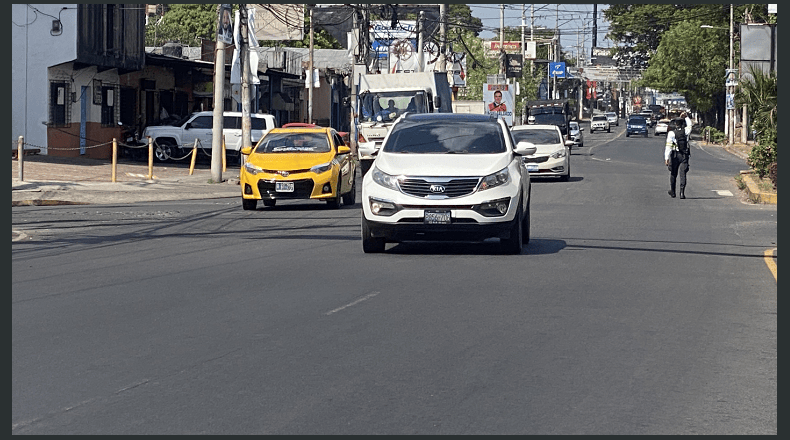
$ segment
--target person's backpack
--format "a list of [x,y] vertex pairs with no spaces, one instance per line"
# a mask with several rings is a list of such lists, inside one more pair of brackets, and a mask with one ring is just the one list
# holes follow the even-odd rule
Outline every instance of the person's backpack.
[[684,154],[688,152],[688,140],[685,134],[685,130],[681,127],[674,130],[675,135],[675,139],[677,144],[678,150]]

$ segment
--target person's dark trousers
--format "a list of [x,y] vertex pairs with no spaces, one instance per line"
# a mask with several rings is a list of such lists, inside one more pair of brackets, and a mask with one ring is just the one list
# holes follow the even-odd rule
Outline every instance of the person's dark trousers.
[[670,196],[674,198],[676,195],[676,185],[679,179],[680,193],[680,198],[685,200],[686,175],[689,168],[689,154],[684,154],[677,151],[672,151],[670,157],[670,163],[668,167],[670,172],[670,189],[668,192]]

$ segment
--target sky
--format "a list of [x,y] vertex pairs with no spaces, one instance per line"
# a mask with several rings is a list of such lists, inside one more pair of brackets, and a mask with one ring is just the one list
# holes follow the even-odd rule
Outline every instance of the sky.
[[[536,28],[540,26],[552,29],[559,27],[562,50],[571,53],[575,57],[584,37],[585,52],[589,58],[592,41],[592,28],[594,3],[564,4],[524,4],[524,10],[525,24],[530,27],[531,19],[531,7],[534,6],[534,20]],[[473,16],[481,19],[485,30],[479,34],[481,38],[495,38],[499,37],[500,19],[500,4],[488,3],[490,4],[469,4]],[[597,26],[598,30],[597,41],[597,47],[611,47],[614,43],[604,37],[609,29],[608,24],[603,17],[603,11],[607,8],[607,4],[597,4]],[[522,22],[522,4],[505,4],[504,19],[505,26],[519,27]],[[527,40],[529,34],[527,29]]]

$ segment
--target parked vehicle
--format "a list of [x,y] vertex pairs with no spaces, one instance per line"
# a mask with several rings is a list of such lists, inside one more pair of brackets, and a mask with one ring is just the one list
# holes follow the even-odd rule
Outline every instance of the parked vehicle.
[[573,142],[574,146],[583,147],[584,143],[583,134],[583,127],[576,121],[570,121],[569,124],[569,139]]
[[668,126],[670,121],[667,119],[660,119],[656,124],[654,128],[654,135],[657,136],[661,134],[662,134],[666,135],[668,131]]
[[604,115],[594,115],[591,120],[590,130],[591,134],[596,131],[604,131],[611,132],[610,125],[608,118]]
[[632,134],[641,134],[645,137],[649,136],[648,135],[648,127],[647,122],[645,117],[639,114],[634,115],[630,115],[627,122],[626,131],[626,137],[628,137]]
[[365,253],[384,252],[386,243],[413,240],[447,240],[476,241],[498,237],[505,253],[518,254],[530,238],[530,178],[521,156],[533,155],[537,147],[527,143],[514,144],[509,128],[503,119],[474,114],[433,113],[429,114],[407,114],[397,120],[362,183],[362,246]]
[[531,155],[525,155],[524,159],[527,169],[531,176],[538,177],[557,176],[563,181],[569,181],[571,173],[570,156],[570,147],[574,141],[564,139],[558,127],[554,125],[532,125],[528,124],[512,127],[511,132],[516,142],[528,142],[536,146],[536,152]]
[[610,123],[610,127],[613,123],[613,125],[619,126],[619,118],[616,112],[606,112],[605,114],[609,123]]
[[[193,147],[196,140],[198,141],[200,150],[210,155],[213,141],[213,111],[204,111],[194,113],[176,122],[172,125],[150,126],[145,128],[142,135],[143,140],[150,136],[153,140],[155,158],[160,161],[186,156]],[[241,118],[242,112],[223,112],[223,135],[225,140],[226,154],[240,160],[240,152],[242,141]],[[256,113],[250,114],[251,128],[251,139],[253,145],[269,131],[275,127],[275,119],[273,115]]]
[[253,147],[242,148],[241,153],[248,156],[240,171],[240,183],[242,194],[242,205],[244,210],[255,210],[259,199],[267,207],[275,206],[278,199],[303,199],[324,200],[331,208],[339,208],[342,204],[351,205],[355,204],[356,190],[355,183],[356,163],[351,156],[351,151],[334,129],[322,127],[301,127],[299,128],[276,128],[271,130]]

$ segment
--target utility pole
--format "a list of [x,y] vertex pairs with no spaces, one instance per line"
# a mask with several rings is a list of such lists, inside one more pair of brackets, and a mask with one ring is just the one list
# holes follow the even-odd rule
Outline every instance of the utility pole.
[[[727,77],[730,80],[734,67],[733,62],[733,40],[734,36],[733,21],[733,4],[730,4],[730,8],[729,45],[729,71]],[[731,147],[734,143],[734,108],[727,109],[728,119],[727,123],[728,125],[728,145]],[[734,93],[733,86],[727,86],[727,94],[731,95]],[[745,130],[745,127],[741,128]]]
[[[222,166],[221,147],[223,128],[223,106],[225,74],[225,43],[217,37],[215,46],[214,83],[214,106],[213,111],[211,167],[211,178],[213,182],[218,183],[222,182]],[[217,29],[221,29],[222,25],[221,19],[222,5],[218,5],[217,12]]]
[[[534,40],[534,4],[531,4],[530,15],[530,41],[533,42]],[[531,76],[534,75],[534,62],[530,61],[530,72]],[[537,57],[537,50],[536,48],[536,54],[535,54]]]
[[419,72],[423,72],[424,70],[424,12],[420,10],[419,14],[418,31],[418,52],[417,63],[418,65],[416,71]]
[[240,4],[240,32],[239,51],[241,74],[241,89],[242,111],[241,125],[242,135],[242,147],[251,147],[250,94],[250,65],[249,44],[248,40],[249,34],[247,4]]
[[505,73],[504,69],[505,65],[504,35],[504,13],[505,5],[500,3],[500,56],[499,58],[500,62],[500,66],[499,73],[501,75]]
[[438,60],[440,72],[447,72],[446,59],[446,55],[447,27],[446,25],[447,21],[447,4],[443,3],[440,6],[440,45],[439,50],[440,52]]
[[313,9],[313,5],[308,5],[309,10],[310,30],[309,59],[309,73],[307,76],[309,80],[308,106],[308,123],[313,123],[313,85],[315,80],[314,75],[314,32]]

